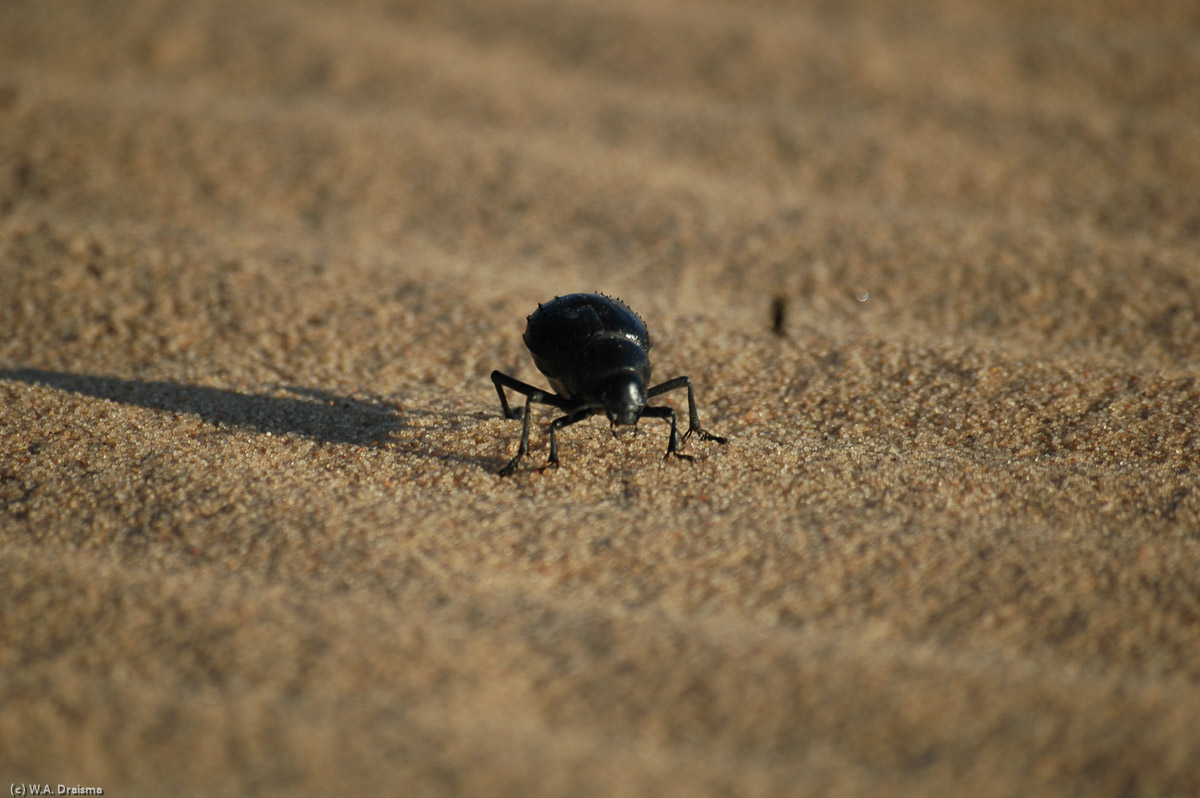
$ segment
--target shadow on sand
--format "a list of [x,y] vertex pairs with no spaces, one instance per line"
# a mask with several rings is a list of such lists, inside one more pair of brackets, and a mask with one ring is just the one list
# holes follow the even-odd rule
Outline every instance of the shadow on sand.
[[239,393],[231,390],[163,381],[146,381],[23,368],[19,369],[0,369],[0,380],[42,385],[79,394],[155,410],[192,414],[213,425],[247,428],[275,435],[297,434],[327,443],[343,443],[374,447],[385,446],[392,432],[403,426],[395,406],[348,398],[317,389],[287,386],[282,389],[294,396]]

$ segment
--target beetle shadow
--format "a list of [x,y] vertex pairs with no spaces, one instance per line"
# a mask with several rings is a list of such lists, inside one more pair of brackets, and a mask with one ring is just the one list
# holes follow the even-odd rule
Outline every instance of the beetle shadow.
[[[416,408],[408,408],[403,411],[404,419],[395,418],[396,424],[386,432],[403,430],[406,434],[393,435],[388,443],[399,453],[437,459],[447,463],[469,465],[495,470],[491,464],[503,462],[497,457],[473,456],[460,450],[440,449],[429,443],[435,436],[427,433],[445,433],[460,434],[470,427],[495,416],[483,411],[470,412]],[[357,402],[318,388],[290,386],[286,389],[298,395],[309,397],[315,401],[332,405],[347,402]],[[379,447],[384,438],[371,440],[369,445]],[[359,403],[374,407],[369,403]]]
[[32,368],[0,369],[0,380],[24,382],[148,409],[193,415],[217,427],[240,427],[274,435],[298,435],[326,443],[383,448],[393,433],[405,426],[396,408],[380,401],[364,401],[309,388],[284,388],[294,396],[240,393],[232,390],[167,381],[148,381],[105,376],[66,373]]

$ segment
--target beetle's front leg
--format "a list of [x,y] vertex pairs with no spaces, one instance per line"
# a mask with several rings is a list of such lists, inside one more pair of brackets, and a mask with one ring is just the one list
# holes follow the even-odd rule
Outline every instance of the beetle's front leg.
[[647,392],[647,399],[681,387],[687,387],[689,422],[689,427],[684,436],[684,441],[694,434],[702,440],[707,440],[723,444],[727,443],[728,439],[708,432],[702,429],[699,420],[693,386],[689,377],[683,376],[666,381],[652,388]]
[[678,452],[679,444],[679,438],[677,428],[677,415],[672,408],[664,406],[644,407],[643,416],[669,419],[671,426],[668,447],[663,459],[668,459],[673,455],[678,458],[690,461],[695,459],[691,456]]

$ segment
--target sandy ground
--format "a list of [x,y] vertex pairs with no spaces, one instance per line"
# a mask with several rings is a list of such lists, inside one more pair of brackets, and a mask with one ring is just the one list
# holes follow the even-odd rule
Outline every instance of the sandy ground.
[[[658,0],[53,2],[5,0],[0,6],[0,783],[103,788],[108,795],[694,796],[1190,796],[1200,794],[1200,118],[1200,12],[1194,2],[791,3]],[[731,442],[686,441],[695,462],[665,461],[666,425],[656,420],[617,440],[598,419],[562,432],[562,468],[541,473],[548,445],[540,423],[529,462],[507,480],[494,474],[515,452],[520,422],[501,419],[490,370],[540,381],[520,341],[525,316],[543,299],[584,289],[622,296],[648,320],[657,377],[692,376],[704,424]],[[784,300],[783,335],[771,331],[774,299]]]

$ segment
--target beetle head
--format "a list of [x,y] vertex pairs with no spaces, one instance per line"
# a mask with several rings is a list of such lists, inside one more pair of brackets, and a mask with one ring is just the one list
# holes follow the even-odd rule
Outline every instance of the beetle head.
[[614,426],[619,425],[632,426],[636,424],[646,405],[647,399],[646,388],[641,378],[636,373],[623,373],[606,381],[601,392],[601,398],[607,418]]

